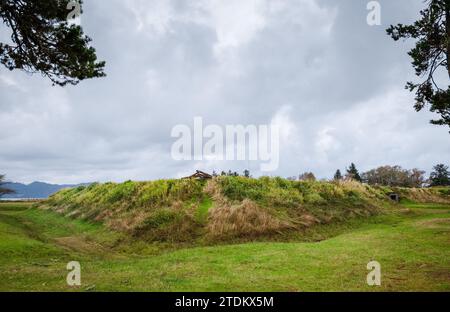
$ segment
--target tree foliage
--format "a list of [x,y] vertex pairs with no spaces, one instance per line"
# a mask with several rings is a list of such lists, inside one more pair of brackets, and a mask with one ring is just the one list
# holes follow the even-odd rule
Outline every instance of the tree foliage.
[[450,184],[450,174],[449,167],[443,164],[439,164],[435,166],[434,166],[432,171],[430,175],[430,186],[449,186]]
[[340,170],[341,169],[337,169],[337,170],[334,176],[334,180],[342,180],[343,178],[342,174]]
[[306,172],[299,175],[299,181],[316,181],[316,179],[315,175],[311,172]]
[[2,197],[4,195],[10,194],[14,193],[14,191],[10,189],[3,187],[6,184],[5,179],[5,175],[1,174],[0,175],[0,197]]
[[425,172],[415,168],[411,170],[406,170],[399,166],[382,166],[363,173],[362,177],[363,181],[371,185],[397,186],[400,187],[422,187],[425,182],[424,176]]
[[445,69],[450,78],[450,0],[428,0],[426,8],[420,12],[421,18],[412,25],[407,25],[399,24],[395,26],[391,25],[386,32],[396,41],[402,38],[407,39],[411,38],[417,41],[415,47],[408,53],[412,59],[412,64],[418,77],[424,77],[424,81],[418,83],[408,82],[406,86],[411,92],[416,91],[416,103],[414,107],[418,111],[422,110],[426,105],[430,105],[430,111],[439,114],[441,119],[431,120],[431,124],[450,126],[450,85],[442,86],[436,78],[438,69]]
[[[91,39],[84,34],[81,27],[68,21],[69,7],[69,0],[0,0],[0,18],[11,31],[11,43],[0,43],[0,62],[10,70],[19,69],[31,73],[40,73],[51,80],[54,84],[62,86],[69,84],[74,85],[85,79],[105,76],[104,70],[105,62],[98,62],[95,49],[89,45]],[[81,0],[78,1],[81,7]]]
[[354,163],[351,163],[350,167],[347,170],[346,178],[349,178],[357,181],[362,182],[362,179]]

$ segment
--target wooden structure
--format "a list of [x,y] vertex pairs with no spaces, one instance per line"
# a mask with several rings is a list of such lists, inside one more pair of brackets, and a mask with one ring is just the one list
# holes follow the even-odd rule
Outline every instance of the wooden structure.
[[186,177],[182,178],[185,179],[197,179],[201,180],[212,179],[213,177],[213,176],[209,174],[199,170],[196,170],[196,174],[195,172],[193,175]]

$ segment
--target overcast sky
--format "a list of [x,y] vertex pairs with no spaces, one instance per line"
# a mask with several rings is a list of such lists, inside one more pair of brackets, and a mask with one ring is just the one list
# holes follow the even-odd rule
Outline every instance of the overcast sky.
[[[209,171],[234,170],[241,172],[248,167],[254,175],[260,175],[258,163],[245,161],[174,161],[171,156],[171,129],[178,124],[192,125],[194,116],[202,116],[205,123],[223,126],[229,124],[274,124],[281,125],[280,166],[269,175],[291,176],[311,170],[320,178],[330,178],[339,167],[342,171],[353,161],[362,172],[380,165],[400,165],[406,168],[416,167],[429,171],[434,164],[450,160],[450,136],[446,127],[432,126],[428,122],[433,116],[425,111],[416,114],[413,108],[414,96],[404,89],[405,81],[415,78],[407,52],[412,43],[395,42],[386,35],[385,30],[391,23],[414,21],[423,5],[423,0],[381,1],[381,26],[369,26],[366,22],[368,1],[340,0],[117,0],[103,1],[85,0],[81,22],[85,32],[92,38],[99,57],[107,62],[107,78],[84,81],[77,86],[53,87],[49,81],[39,75],[31,76],[19,71],[10,72],[0,67],[0,169],[10,180],[23,182],[40,181],[63,183],[102,181],[146,180],[184,176],[197,169]],[[3,39],[9,33],[2,24],[0,33]]]

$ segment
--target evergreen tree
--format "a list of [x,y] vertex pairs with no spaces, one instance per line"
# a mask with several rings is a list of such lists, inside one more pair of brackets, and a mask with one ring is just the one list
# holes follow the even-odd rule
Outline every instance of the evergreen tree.
[[430,185],[433,186],[449,186],[450,184],[450,176],[449,167],[443,164],[439,164],[433,167],[433,172],[431,172],[430,177]]
[[98,62],[95,49],[89,46],[91,39],[84,34],[80,26],[69,23],[68,19],[77,17],[81,12],[82,0],[76,2],[68,0],[0,0],[0,21],[11,30],[11,40],[7,43],[0,43],[0,62],[10,70],[19,69],[31,73],[40,73],[51,80],[55,84],[62,86],[69,84],[74,85],[85,79],[105,76],[104,70],[105,62]]
[[346,176],[359,182],[362,182],[362,179],[354,163],[351,163],[350,167],[347,170],[347,174]]
[[[411,38],[417,41],[415,47],[408,53],[412,60],[412,64],[415,70],[417,76],[426,78],[421,82],[408,82],[406,86],[411,92],[415,91],[416,95],[416,100],[415,107],[416,111],[422,110],[426,105],[430,105],[430,111],[438,114],[441,119],[431,120],[431,124],[446,125],[450,127],[450,87],[446,76],[450,77],[450,0],[431,0],[426,2],[428,6],[420,12],[421,18],[412,25],[407,25],[399,24],[395,26],[391,25],[386,32],[396,41],[400,39],[407,39]],[[439,75],[440,68],[445,75]],[[443,79],[436,79],[439,77]]]
[[337,169],[337,170],[334,176],[334,180],[342,180],[343,178],[342,174],[341,173],[340,169]]

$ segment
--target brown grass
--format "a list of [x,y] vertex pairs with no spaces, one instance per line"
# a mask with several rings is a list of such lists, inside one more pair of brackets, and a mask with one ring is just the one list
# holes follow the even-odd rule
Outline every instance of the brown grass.
[[401,196],[418,203],[436,203],[445,204],[450,203],[450,196],[445,196],[439,193],[436,189],[430,188],[399,188],[394,190],[399,192]]
[[286,220],[281,220],[270,213],[266,208],[262,208],[250,200],[244,199],[243,201],[234,203],[224,197],[221,192],[219,186],[215,180],[210,180],[204,189],[213,199],[215,203],[215,207],[209,211],[207,229],[207,235],[212,238],[219,239],[234,237],[251,236],[256,236],[274,233],[279,233],[284,230],[296,228],[293,224]]
[[211,209],[208,219],[208,235],[217,238],[248,236],[256,236],[260,235],[280,232],[283,230],[295,228],[290,222],[281,220],[273,216],[267,211],[248,199],[246,199],[241,202],[236,204],[226,203]]

